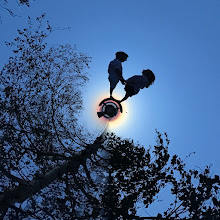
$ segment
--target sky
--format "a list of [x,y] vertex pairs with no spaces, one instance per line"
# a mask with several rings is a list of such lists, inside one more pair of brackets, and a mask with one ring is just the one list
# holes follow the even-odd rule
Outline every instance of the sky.
[[[80,121],[87,127],[90,132],[102,132],[106,126],[96,115],[98,102],[109,96],[108,67],[109,62],[114,59],[116,51],[124,51],[129,55],[128,60],[123,63],[123,74],[125,79],[135,75],[140,75],[143,69],[151,69],[156,77],[155,83],[147,89],[141,90],[139,94],[129,99],[123,103],[123,112],[118,119],[108,125],[109,129],[121,137],[133,139],[146,147],[154,145],[156,140],[155,128],[161,133],[166,132],[171,141],[169,150],[171,154],[178,154],[183,159],[192,152],[197,153],[186,160],[187,167],[191,168],[195,166],[203,168],[207,165],[213,164],[212,168],[213,174],[220,174],[220,162],[219,158],[220,150],[219,138],[220,134],[220,67],[219,63],[220,57],[220,0],[214,0],[187,0],[183,1],[169,0],[165,1],[153,0],[113,0],[109,1],[97,0],[65,0],[61,1],[55,0],[36,0],[31,2],[31,7],[19,7],[13,2],[10,6],[20,16],[15,18],[8,15],[6,11],[0,11],[5,16],[0,25],[0,68],[6,63],[11,51],[4,45],[4,41],[12,39],[16,33],[16,29],[25,27],[27,23],[27,16],[35,17],[45,13],[52,26],[60,29],[70,27],[70,31],[57,31],[49,37],[49,43],[53,45],[69,43],[76,46],[81,51],[93,58],[88,71],[90,79],[85,88],[84,99],[84,109]],[[114,98],[121,98],[125,95],[124,86],[119,83],[113,93]]]

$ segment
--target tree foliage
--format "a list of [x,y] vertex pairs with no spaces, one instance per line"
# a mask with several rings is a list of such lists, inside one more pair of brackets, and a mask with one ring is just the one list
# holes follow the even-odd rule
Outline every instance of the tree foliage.
[[[16,0],[18,4],[25,5],[27,5],[29,8],[30,4],[30,1],[28,0]],[[8,0],[2,0],[3,3],[6,4],[8,3]]]
[[[1,72],[1,105],[0,109],[1,145],[1,172],[4,172],[1,188],[4,191],[17,186],[17,182],[23,184],[32,180],[37,173],[44,173],[56,166],[64,163],[62,160],[76,154],[83,149],[83,143],[87,138],[82,136],[83,130],[78,124],[77,117],[82,109],[82,87],[88,79],[87,74],[85,70],[88,66],[90,59],[85,54],[78,52],[76,48],[69,45],[62,45],[55,47],[48,47],[46,39],[53,31],[49,24],[43,21],[44,15],[36,19],[37,25],[34,26],[29,18],[29,27],[22,30],[18,30],[18,36],[11,42],[6,44],[13,47],[14,56],[9,58],[9,62],[4,67]],[[49,160],[50,156],[54,160]]]
[[125,217],[125,219],[133,219],[136,214],[136,205],[137,201],[144,203],[146,209],[155,202],[160,191],[165,187],[169,186],[173,201],[168,209],[161,213],[158,213],[158,217],[163,217],[167,219],[174,217],[178,219],[184,218],[191,219],[208,219],[213,216],[217,219],[220,217],[219,189],[220,185],[219,176],[215,175],[213,178],[210,173],[210,167],[206,167],[206,170],[187,169],[184,161],[176,155],[171,156],[168,152],[169,140],[166,133],[162,135],[157,131],[157,145],[146,150],[146,148],[136,145],[132,141],[126,140],[122,140],[114,135],[110,137],[110,143],[107,145],[112,149],[108,152],[112,155],[110,156],[111,190],[111,199],[108,201],[108,192],[104,201],[118,205],[112,205],[110,213],[116,218],[118,216]]
[[62,45],[49,47],[46,41],[48,36],[54,31],[48,23],[44,23],[44,15],[36,19],[37,26],[32,23],[30,19],[28,28],[18,31],[18,36],[11,42],[6,44],[13,48],[14,55],[1,71],[0,102],[0,143],[1,163],[0,170],[1,186],[0,203],[2,219],[102,219],[137,219],[137,203],[142,203],[147,210],[157,199],[158,194],[165,188],[170,190],[173,200],[168,209],[163,211],[158,210],[158,217],[171,218],[191,218],[204,219],[213,216],[219,218],[220,210],[219,191],[220,183],[219,176],[210,174],[210,166],[203,170],[187,169],[184,161],[176,155],[171,156],[167,150],[170,142],[166,134],[157,133],[157,142],[155,146],[147,148],[134,143],[131,139],[123,139],[112,133],[104,133],[96,138],[89,136],[78,123],[78,116],[82,109],[82,89],[88,77],[85,71],[91,59],[70,45]]
[[[14,10],[11,9],[10,6],[8,6],[9,1],[7,0],[0,0],[0,20],[1,22],[3,17],[5,17],[1,15],[4,14],[1,12],[5,12],[3,11],[8,12],[6,13],[13,17],[19,17]],[[30,7],[30,4],[32,0],[14,0],[15,3],[16,1],[16,5],[21,6],[25,6]],[[13,3],[11,0],[10,3]]]

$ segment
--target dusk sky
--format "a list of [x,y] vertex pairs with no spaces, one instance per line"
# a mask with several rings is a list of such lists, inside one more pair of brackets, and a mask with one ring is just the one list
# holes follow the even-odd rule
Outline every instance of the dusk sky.
[[[116,121],[109,123],[109,129],[119,136],[133,139],[146,147],[155,144],[156,138],[155,128],[162,133],[167,132],[171,142],[169,150],[171,154],[177,154],[184,159],[190,152],[197,152],[186,161],[188,168],[195,166],[203,168],[207,165],[213,164],[212,168],[213,174],[220,174],[220,146],[219,142],[220,128],[220,0],[214,0],[187,0],[183,1],[169,0],[165,1],[151,0],[122,0],[118,1],[88,0],[36,0],[31,2],[31,7],[19,6],[15,3],[7,5],[19,16],[13,17],[1,9],[2,20],[0,26],[0,68],[4,65],[11,54],[10,49],[5,46],[4,42],[12,40],[16,35],[16,29],[27,27],[27,15],[34,19],[42,13],[46,13],[46,19],[50,21],[51,25],[58,29],[70,27],[70,30],[58,30],[51,35],[48,40],[49,44],[53,45],[69,43],[76,46],[81,51],[93,58],[88,71],[90,80],[85,87],[84,102],[85,109],[80,121],[86,126],[91,133],[99,133],[106,127],[96,115],[97,106],[100,101],[109,96],[108,67],[109,62],[114,59],[116,51],[124,51],[129,55],[128,60],[123,63],[123,74],[125,79],[141,73],[143,69],[151,69],[156,77],[155,83],[147,89],[141,90],[140,93],[124,102],[123,107],[124,111]],[[124,86],[119,83],[113,93],[115,98],[121,98],[125,95]]]

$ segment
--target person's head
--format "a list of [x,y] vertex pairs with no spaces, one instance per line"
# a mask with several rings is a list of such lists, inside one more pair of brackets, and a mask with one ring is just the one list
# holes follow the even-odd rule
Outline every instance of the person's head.
[[143,76],[146,76],[147,77],[149,82],[147,88],[154,83],[155,79],[155,75],[154,74],[150,69],[147,69],[142,71]]
[[128,55],[124,52],[120,51],[116,53],[116,59],[120,60],[122,62],[126,61],[128,57]]

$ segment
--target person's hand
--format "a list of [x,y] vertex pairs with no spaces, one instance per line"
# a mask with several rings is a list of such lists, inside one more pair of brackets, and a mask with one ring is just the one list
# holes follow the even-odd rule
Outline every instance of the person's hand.
[[127,82],[123,79],[121,79],[121,82],[124,86],[126,83]]

